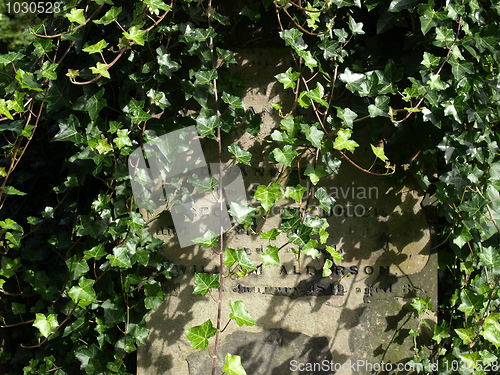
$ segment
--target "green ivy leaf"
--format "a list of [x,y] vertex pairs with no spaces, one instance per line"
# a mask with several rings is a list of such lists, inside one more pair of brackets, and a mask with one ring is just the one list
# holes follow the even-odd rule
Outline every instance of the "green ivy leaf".
[[113,248],[113,254],[109,254],[106,258],[110,260],[110,265],[113,267],[127,268],[131,268],[132,266],[131,260],[128,254],[128,252],[127,247],[118,246]]
[[59,127],[59,132],[53,137],[53,141],[68,141],[77,144],[81,142],[81,137],[78,131],[79,125],[79,120],[74,114],[70,114],[68,117],[62,120],[58,123]]
[[218,77],[217,70],[213,69],[212,70],[204,71],[199,71],[195,73],[195,77],[196,79],[195,84],[202,85],[209,85]]
[[212,135],[215,133],[215,129],[222,126],[222,123],[220,119],[216,114],[212,114],[211,111],[206,111],[202,110],[197,118],[196,118],[198,134],[202,136],[207,135]]
[[151,7],[152,10],[155,11],[158,9],[160,9],[166,11],[170,11],[171,9],[170,7],[161,0],[144,0],[144,3]]
[[381,147],[376,147],[372,145],[371,144],[372,151],[376,157],[383,161],[384,162],[388,160],[384,152],[384,149]]
[[126,146],[132,146],[132,143],[128,135],[128,131],[125,129],[118,129],[117,132],[117,137],[113,139],[113,141],[117,146],[120,150],[121,149]]
[[356,23],[352,17],[352,16],[349,15],[348,25],[353,35],[359,34],[363,34],[365,33],[362,28],[363,28],[363,23]]
[[364,90],[362,86],[366,82],[367,78],[364,74],[350,72],[352,71],[347,67],[344,72],[339,75],[339,79],[346,84],[346,88],[353,93],[358,93]]
[[256,209],[252,207],[245,205],[241,205],[235,202],[231,202],[230,205],[229,213],[233,218],[237,218],[236,219],[239,224],[253,225],[253,214],[255,213]]
[[83,25],[87,22],[86,21],[84,14],[84,10],[80,8],[74,8],[72,9],[71,9],[70,13],[66,13],[65,16],[70,22],[74,22]]
[[193,350],[199,348],[203,350],[208,346],[208,339],[216,335],[217,329],[213,327],[211,320],[207,320],[206,322],[199,326],[193,327],[187,330],[187,337],[191,342],[191,349]]
[[483,299],[484,299],[483,295],[478,295],[467,289],[465,289],[460,293],[460,297],[462,302],[458,308],[461,311],[468,315],[473,315],[476,310],[480,310],[483,305]]
[[74,303],[78,303],[79,306],[84,308],[90,304],[97,301],[97,298],[94,289],[93,290],[94,281],[86,278],[81,278],[79,281],[79,286],[74,286],[69,290],[68,294],[72,299]]
[[83,275],[89,271],[89,267],[86,259],[79,255],[74,255],[74,256],[66,260],[66,264],[68,268],[68,280],[70,281],[79,279]]
[[216,246],[217,243],[219,239],[219,235],[216,234],[210,230],[208,230],[203,236],[193,239],[192,242],[207,249],[209,249]]
[[169,78],[171,78],[173,73],[177,71],[181,68],[181,65],[171,59],[170,54],[164,46],[161,46],[156,49],[157,57],[157,61],[160,67],[160,73],[167,76]]
[[142,30],[136,26],[131,26],[128,32],[123,32],[124,37],[142,46],[144,46],[144,42],[143,35],[147,32],[144,30]]
[[229,303],[232,312],[230,315],[230,319],[234,319],[238,325],[238,326],[242,327],[244,325],[251,326],[255,325],[255,323],[249,312],[245,309],[243,301],[234,301],[234,302],[230,300]]
[[99,62],[97,62],[96,67],[90,67],[91,70],[93,74],[99,74],[109,79],[110,77],[110,75],[107,69],[109,65],[110,64],[103,64]]
[[246,270],[257,270],[256,266],[252,262],[244,249],[240,249],[236,250],[229,248],[227,248],[225,252],[225,259],[224,264],[230,268],[234,263],[234,262],[238,262],[240,266]]
[[379,116],[386,117],[390,117],[389,112],[389,97],[385,96],[377,96],[375,99],[375,104],[370,104],[368,107],[368,111],[371,118],[373,118]]
[[247,375],[246,371],[244,369],[241,364],[241,360],[240,356],[234,356],[227,352],[226,357],[226,363],[228,364],[223,366],[223,371],[224,371],[229,375]]
[[326,259],[323,266],[323,270],[322,275],[323,277],[327,277],[331,275],[332,271],[331,268],[333,264],[331,260],[330,259]]
[[306,92],[307,97],[311,99],[315,102],[324,106],[328,108],[328,103],[323,99],[322,99],[324,95],[324,89],[322,85],[318,82],[317,81],[317,85],[316,89],[312,90]]
[[222,100],[226,103],[231,107],[235,108],[239,108],[245,110],[246,110],[244,102],[242,101],[240,97],[223,92],[222,96]]
[[[494,269],[500,267],[500,255],[499,251],[495,248],[491,246],[490,247],[486,247],[482,249],[484,250],[479,254],[479,256],[483,264]],[[472,237],[472,235],[470,239],[474,238]]]
[[436,324],[434,327],[434,334],[432,338],[434,340],[435,340],[439,345],[442,340],[447,338],[451,336],[450,335],[448,332],[449,327],[443,327],[439,325]]
[[300,124],[302,132],[305,134],[307,140],[309,140],[313,146],[317,148],[321,148],[321,141],[324,135],[324,132],[320,130],[315,126],[313,125],[309,126],[308,124]]
[[259,185],[254,196],[260,201],[262,206],[267,213],[270,209],[278,199],[282,198],[283,195],[281,191],[281,185],[276,183],[272,183],[269,187],[263,185]]
[[40,332],[44,337],[48,337],[53,330],[57,327],[59,326],[59,324],[57,320],[57,315],[55,314],[50,314],[46,316],[45,315],[41,313],[37,313],[35,321],[32,325],[38,328]]
[[276,266],[280,266],[280,261],[278,252],[280,248],[269,245],[268,245],[266,249],[266,252],[260,255],[260,256],[263,266],[267,266],[269,265]]
[[98,20],[93,20],[94,23],[97,24],[107,25],[117,20],[119,14],[121,13],[122,7],[116,7],[112,6],[105,14],[105,15]]
[[325,188],[321,187],[315,193],[315,197],[319,200],[320,206],[325,212],[329,213],[331,210],[331,208],[335,202],[335,199],[330,196],[326,191]]
[[250,162],[252,154],[242,148],[234,142],[228,147],[229,152],[233,154],[235,157],[237,162],[239,162],[250,166],[251,164]]
[[286,188],[284,196],[289,197],[300,203],[304,194],[307,190],[307,188],[300,184],[295,187],[291,187],[289,186]]
[[301,250],[305,255],[309,256],[314,259],[316,259],[320,253],[319,252],[316,248],[317,248],[318,244],[319,243],[315,240],[310,239],[307,243]]
[[12,186],[4,186],[3,190],[3,194],[8,195],[16,195],[23,196],[28,194],[17,189]]
[[2,256],[1,263],[1,265],[0,276],[4,276],[5,278],[9,278],[13,276],[14,276],[15,272],[21,267],[21,260],[19,257],[12,259],[11,259],[6,256]]
[[296,155],[298,155],[298,152],[294,150],[292,146],[290,145],[286,145],[282,148],[284,149],[276,148],[272,151],[272,153],[276,161],[290,167],[293,160]]
[[103,49],[105,49],[108,45],[108,43],[103,39],[99,41],[99,42],[84,48],[82,50],[91,54],[97,53],[101,53]]
[[348,108],[344,108],[336,107],[337,111],[337,115],[340,119],[344,121],[345,125],[349,128],[352,128],[354,119],[356,119],[358,115],[355,112]]
[[200,294],[205,295],[211,288],[215,289],[219,288],[220,284],[219,279],[219,274],[195,273],[195,288],[192,294]]
[[326,176],[326,174],[322,165],[318,165],[315,169],[311,164],[308,164],[304,173],[304,175],[309,176],[310,179],[314,186],[315,185],[316,185],[322,177]]
[[498,348],[500,347],[500,324],[498,320],[500,315],[499,313],[494,313],[487,317],[484,322],[483,329],[480,333],[485,339],[494,345]]
[[293,69],[290,67],[285,73],[281,73],[277,75],[273,76],[277,79],[277,81],[283,84],[284,85],[284,89],[291,88],[294,90],[296,86],[296,82],[299,77],[300,77],[300,73],[298,72],[293,72]]
[[18,82],[19,82],[21,87],[26,89],[38,91],[38,92],[43,91],[39,84],[36,80],[33,73],[27,73],[22,69],[18,69],[15,77]]
[[264,232],[261,234],[261,238],[263,239],[276,240],[277,236],[281,233],[275,228],[273,228],[269,231],[268,232]]
[[144,111],[145,105],[145,100],[140,100],[131,99],[127,105],[125,106],[123,110],[132,121],[135,124],[146,121],[152,118],[150,114]]
[[339,252],[332,247],[327,245],[326,244],[326,249],[328,252],[332,257],[332,259],[336,261],[336,262],[340,262],[344,260],[344,258],[338,253]]
[[348,129],[340,129],[334,143],[334,148],[338,150],[342,150],[346,149],[351,152],[354,152],[354,149],[359,146],[356,142],[350,139],[352,132],[352,130]]

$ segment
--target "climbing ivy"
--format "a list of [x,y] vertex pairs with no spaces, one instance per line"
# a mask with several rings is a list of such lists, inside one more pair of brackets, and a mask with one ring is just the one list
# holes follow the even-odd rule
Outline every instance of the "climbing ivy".
[[[0,278],[2,336],[5,341],[0,358],[6,374],[134,373],[136,366],[134,352],[147,340],[146,316],[167,297],[161,285],[176,275],[174,267],[161,251],[162,241],[152,237],[133,197],[126,159],[137,148],[166,133],[193,125],[206,141],[221,145],[223,138],[240,129],[257,137],[261,119],[243,103],[246,84],[230,69],[240,48],[268,44],[288,47],[294,63],[275,76],[276,82],[292,93],[294,101],[272,104],[281,119],[267,140],[273,145],[268,158],[281,167],[276,181],[255,191],[260,207],[231,206],[230,214],[261,238],[274,240],[284,232],[289,243],[268,247],[261,258],[263,266],[277,266],[282,245],[292,244],[296,253],[318,259],[318,244],[326,244],[328,222],[303,210],[286,210],[280,226],[262,234],[252,220],[264,221],[279,198],[288,197],[307,208],[309,181],[314,185],[338,171],[341,163],[351,163],[368,174],[393,176],[395,182],[415,177],[425,193],[436,197],[440,281],[439,322],[433,329],[435,346],[425,351],[416,344],[415,363],[441,363],[440,373],[468,373],[483,374],[498,363],[499,331],[500,202],[499,109],[500,7],[495,0],[457,0],[420,2],[409,0],[250,1],[239,9],[231,2],[72,0],[62,2],[58,12],[45,14],[30,31],[33,41],[27,47],[0,55],[0,127],[3,159],[0,163],[0,227],[2,251]],[[204,299],[210,290],[220,288],[228,274],[244,277],[256,268],[242,249],[225,249],[222,234],[210,233],[194,241],[221,259],[220,275],[196,274],[194,292]],[[217,348],[221,324],[210,319],[186,332],[193,349]],[[367,128],[374,157],[370,165],[356,165],[350,156],[359,146],[352,135]],[[256,324],[241,301],[222,301],[219,292],[218,309],[226,308],[238,326]],[[227,148],[237,163],[251,165],[257,161],[235,142]],[[229,374],[244,374],[240,357],[227,353],[223,371]],[[332,247],[325,247],[331,257],[323,263],[323,277],[331,276],[331,266],[342,259]],[[320,186],[314,195],[323,210],[329,212],[334,201]],[[295,167],[301,174],[298,185],[285,187],[284,179]],[[413,302],[419,316],[432,307],[426,298]],[[458,370],[451,367],[453,361],[466,365]]]

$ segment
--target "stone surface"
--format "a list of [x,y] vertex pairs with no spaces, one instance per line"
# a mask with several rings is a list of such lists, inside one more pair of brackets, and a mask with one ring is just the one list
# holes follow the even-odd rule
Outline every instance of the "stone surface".
[[[435,256],[430,256],[431,233],[422,208],[423,198],[412,184],[396,186],[390,177],[370,176],[344,160],[338,174],[320,183],[336,201],[328,221],[330,237],[327,244],[336,248],[345,260],[333,265],[331,278],[322,278],[321,271],[326,255],[324,244],[317,248],[322,252],[317,261],[303,255],[298,261],[289,244],[279,251],[282,266],[258,268],[257,272],[238,280],[224,279],[222,326],[229,320],[229,300],[242,300],[257,325],[240,327],[232,320],[221,335],[220,366],[227,352],[240,355],[248,374],[299,374],[290,367],[291,360],[319,363],[324,360],[339,365],[362,360],[372,363],[390,362],[395,364],[408,361],[412,356],[413,339],[408,333],[410,329],[418,329],[419,324],[410,305],[414,297],[431,296],[435,307],[437,269]],[[164,213],[152,222],[149,230],[166,241],[165,253],[177,266],[180,275],[167,286],[170,296],[149,318],[148,325],[152,330],[146,346],[139,348],[138,375],[169,374],[209,374],[211,366],[208,350],[198,353],[191,350],[185,331],[210,319],[216,324],[217,306],[210,296],[193,295],[195,272],[218,272],[217,255],[198,246],[180,248],[169,213]],[[249,203],[257,207],[258,202],[252,198],[257,185],[271,183],[278,175],[280,166],[270,166],[266,159],[271,147],[264,140],[279,121],[269,103],[290,100],[287,94],[281,93],[273,77],[289,63],[287,50],[251,50],[238,55],[239,65],[243,69],[242,78],[252,83],[244,102],[264,117],[261,132],[257,138],[242,133],[226,141],[225,149],[233,140],[253,154],[252,167],[241,166]],[[255,265],[261,264],[260,256],[268,244],[279,247],[288,241],[283,234],[273,241],[263,240],[235,226],[226,236],[225,247],[245,250]],[[264,232],[280,225],[282,208],[300,208],[291,200],[286,198],[279,201],[265,222],[257,220],[256,227]],[[357,163],[369,167],[374,160],[367,140],[357,142],[368,146],[364,149],[357,149],[351,159]],[[346,366],[335,374],[369,374],[367,370],[353,372]],[[203,147],[207,160],[217,155],[208,143]],[[308,208],[314,213],[324,215],[313,198]],[[430,323],[435,320],[435,316],[426,316]],[[306,168],[307,161],[303,160],[300,168]]]

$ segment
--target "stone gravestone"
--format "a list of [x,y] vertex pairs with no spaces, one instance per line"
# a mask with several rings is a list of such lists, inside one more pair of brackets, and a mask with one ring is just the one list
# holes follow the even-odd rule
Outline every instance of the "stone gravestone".
[[[333,265],[330,278],[321,276],[326,253],[324,245],[318,247],[322,254],[315,260],[303,255],[298,260],[289,244],[279,251],[282,266],[258,267],[256,271],[242,279],[224,279],[222,328],[230,318],[229,301],[242,301],[257,325],[240,327],[232,320],[221,334],[217,373],[221,374],[226,354],[241,355],[243,367],[249,375],[314,374],[353,374],[390,373],[389,362],[394,372],[397,365],[407,363],[413,356],[413,338],[409,333],[410,329],[419,330],[419,323],[410,304],[415,297],[431,296],[433,305],[437,306],[437,267],[435,255],[431,255],[431,232],[422,208],[423,198],[414,185],[395,186],[390,177],[377,177],[366,174],[344,161],[338,174],[319,182],[336,201],[328,218],[330,236],[327,244],[334,247],[345,259]],[[148,325],[151,330],[146,346],[138,348],[138,375],[175,374],[203,375],[211,373],[212,361],[207,350],[191,351],[185,330],[211,319],[215,326],[218,306],[209,295],[194,295],[194,272],[219,272],[218,258],[212,251],[196,246],[180,248],[169,213],[165,213],[151,223],[150,231],[165,241],[165,255],[176,264],[179,275],[167,285],[169,296],[149,318]],[[244,72],[242,78],[252,83],[244,102],[264,117],[258,140],[244,133],[236,134],[238,144],[253,154],[252,167],[241,166],[249,203],[258,206],[252,195],[259,184],[268,185],[276,177],[278,169],[267,162],[268,145],[260,140],[269,135],[279,120],[273,114],[270,103],[294,99],[281,91],[273,76],[283,71],[282,64],[288,64],[288,50],[260,49],[240,53],[237,58],[241,67],[252,67]],[[225,247],[244,250],[256,266],[261,264],[260,256],[268,244],[279,247],[288,242],[284,234],[272,241],[264,240],[237,225],[225,235]],[[285,198],[277,202],[263,226],[263,232],[279,226],[284,208],[297,209],[295,201]],[[370,165],[374,158],[369,149],[357,149],[352,160],[362,165]],[[309,207],[313,214],[325,215],[313,198]],[[425,316],[432,325],[436,316]],[[311,186],[313,197],[318,186]],[[229,140],[224,149],[235,140]],[[211,154],[208,147],[204,155]]]

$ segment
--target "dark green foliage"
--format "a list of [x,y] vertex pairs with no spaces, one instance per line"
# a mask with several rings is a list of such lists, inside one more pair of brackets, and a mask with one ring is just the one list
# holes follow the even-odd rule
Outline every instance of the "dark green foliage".
[[[162,242],[143,230],[147,226],[133,201],[126,158],[137,147],[173,130],[196,124],[199,134],[210,140],[240,128],[256,136],[261,119],[243,104],[244,84],[229,73],[229,65],[236,63],[233,53],[243,46],[288,46],[297,63],[276,76],[277,84],[293,92],[297,102],[273,105],[283,119],[271,135],[270,161],[282,165],[280,176],[291,171],[305,158],[317,154],[315,165],[303,164],[299,179],[308,179],[315,185],[338,168],[359,146],[350,136],[367,127],[374,145],[383,142],[384,149],[372,145],[374,165],[359,166],[369,173],[392,174],[399,180],[416,176],[423,190],[438,197],[440,268],[444,274],[439,308],[441,323],[434,329],[436,345],[432,360],[498,361],[499,324],[500,162],[498,126],[499,114],[500,6],[493,0],[419,2],[410,0],[339,0],[296,3],[285,0],[252,1],[237,10],[234,3],[212,4],[184,1],[168,4],[162,1],[70,0],[60,14],[49,14],[32,31],[33,43],[5,34],[11,49],[20,41],[28,47],[0,54],[0,127],[2,151],[0,201],[1,266],[0,279],[2,334],[10,339],[10,349],[0,355],[6,374],[135,373],[134,351],[148,338],[144,318],[166,298],[161,284],[175,274],[160,249]],[[316,259],[318,243],[325,244],[327,222],[288,209],[277,231],[262,235],[273,242],[281,232],[301,252]],[[231,212],[249,229],[253,216],[265,216],[282,196],[304,203],[310,193],[297,181],[287,187],[277,183],[259,187],[255,196],[263,207],[231,206]],[[243,250],[225,249],[225,265],[241,276],[256,269]],[[204,349],[217,330],[210,321],[188,331],[194,347]],[[215,275],[197,275],[197,293],[204,294],[219,285]],[[228,149],[238,163],[251,164],[256,161],[235,142]],[[279,265],[279,245],[271,243],[262,257],[264,265]],[[237,300],[230,305],[237,324],[254,322]],[[324,211],[329,211],[334,201],[319,187],[315,195]],[[241,373],[239,357],[228,355],[227,373]],[[203,236],[197,242],[208,248],[216,246],[219,234]],[[23,19],[19,14],[12,25],[1,19],[0,30],[14,29]],[[432,307],[425,299],[413,303],[419,314]],[[425,353],[417,348],[414,361],[426,363]],[[328,277],[332,261],[328,259],[322,272]],[[339,260],[335,250],[327,248],[333,260]]]

